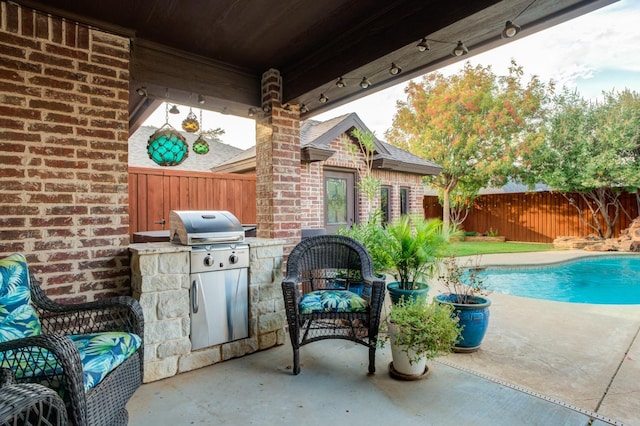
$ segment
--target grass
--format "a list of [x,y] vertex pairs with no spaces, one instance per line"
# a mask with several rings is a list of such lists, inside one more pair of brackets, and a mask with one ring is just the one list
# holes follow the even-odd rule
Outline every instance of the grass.
[[451,254],[457,256],[467,256],[483,254],[502,253],[515,253],[556,250],[553,244],[535,243],[507,242],[452,242],[450,246]]

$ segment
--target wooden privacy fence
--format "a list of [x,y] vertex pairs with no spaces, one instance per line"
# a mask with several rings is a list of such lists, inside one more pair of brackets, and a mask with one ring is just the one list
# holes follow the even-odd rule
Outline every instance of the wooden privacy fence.
[[[462,225],[465,231],[474,231],[481,234],[493,229],[508,240],[513,241],[550,243],[558,236],[585,236],[595,234],[594,230],[588,227],[580,221],[577,211],[561,194],[550,192],[537,192],[533,193],[515,193],[482,195],[475,202],[467,218]],[[442,217],[442,209],[436,196],[424,196],[423,205],[426,218]],[[622,205],[632,219],[638,216],[638,210],[635,194],[624,193],[621,197]],[[630,223],[629,217],[622,212],[614,230],[614,236],[618,236]],[[573,195],[574,202],[583,210],[584,214],[590,216],[590,212],[585,207],[579,195]]]
[[168,217],[170,210],[226,210],[234,214],[242,224],[256,224],[256,176],[178,170],[129,167],[129,202],[130,234],[141,231],[169,229]]

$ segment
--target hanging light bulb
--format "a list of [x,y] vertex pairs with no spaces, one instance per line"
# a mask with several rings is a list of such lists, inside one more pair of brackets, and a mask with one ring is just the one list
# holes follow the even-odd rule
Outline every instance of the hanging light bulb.
[[360,83],[360,87],[364,89],[368,88],[371,84],[371,82],[365,77],[364,76]]
[[250,117],[254,117],[256,114],[256,109],[252,107],[251,106],[248,110],[248,116]]
[[202,105],[206,103],[206,99],[205,98],[203,95],[199,94],[198,97],[198,98],[197,102]]
[[300,109],[300,113],[305,113],[309,112],[309,108],[303,103],[302,105],[301,103]]
[[389,72],[391,75],[398,75],[400,72],[401,74],[402,69],[392,62],[390,67]]
[[321,94],[319,98],[319,102],[323,104],[328,102],[329,99],[322,93]]
[[347,85],[343,78],[341,76],[336,82],[336,86],[340,88],[343,88],[347,86]]
[[174,104],[169,111],[169,113],[174,114],[179,114],[180,112],[177,106],[177,105]]
[[416,46],[419,51],[422,52],[430,50],[430,47],[427,39],[426,38],[422,38],[421,40]]
[[501,35],[502,38],[510,38],[514,37],[520,32],[521,28],[521,27],[517,25],[512,23],[511,21],[507,21]]
[[457,46],[453,49],[452,54],[454,56],[459,57],[468,54],[468,48],[464,45],[462,41],[458,41]]

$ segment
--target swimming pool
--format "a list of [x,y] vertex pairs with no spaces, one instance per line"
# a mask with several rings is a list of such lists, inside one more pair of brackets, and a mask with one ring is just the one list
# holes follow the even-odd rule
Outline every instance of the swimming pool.
[[518,267],[489,267],[481,272],[480,275],[489,289],[494,292],[532,298],[566,302],[600,304],[640,304],[640,256],[632,255],[622,255],[618,256],[597,256],[580,258],[556,264]]

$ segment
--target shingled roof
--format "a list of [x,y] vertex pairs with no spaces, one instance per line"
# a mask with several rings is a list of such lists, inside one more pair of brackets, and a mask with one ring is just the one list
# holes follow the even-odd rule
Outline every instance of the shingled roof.
[[[301,124],[300,135],[301,151],[303,160],[310,161],[328,158],[334,152],[328,145],[341,135],[349,132],[356,128],[369,132],[369,130],[356,113],[350,113],[321,122],[313,120],[306,120]],[[393,146],[376,138],[375,142],[376,154],[374,158],[374,168],[391,170],[420,175],[434,175],[440,173],[441,167],[436,164],[423,159],[399,148]],[[252,147],[210,170],[217,172],[230,173],[246,173],[255,170],[255,147]]]

